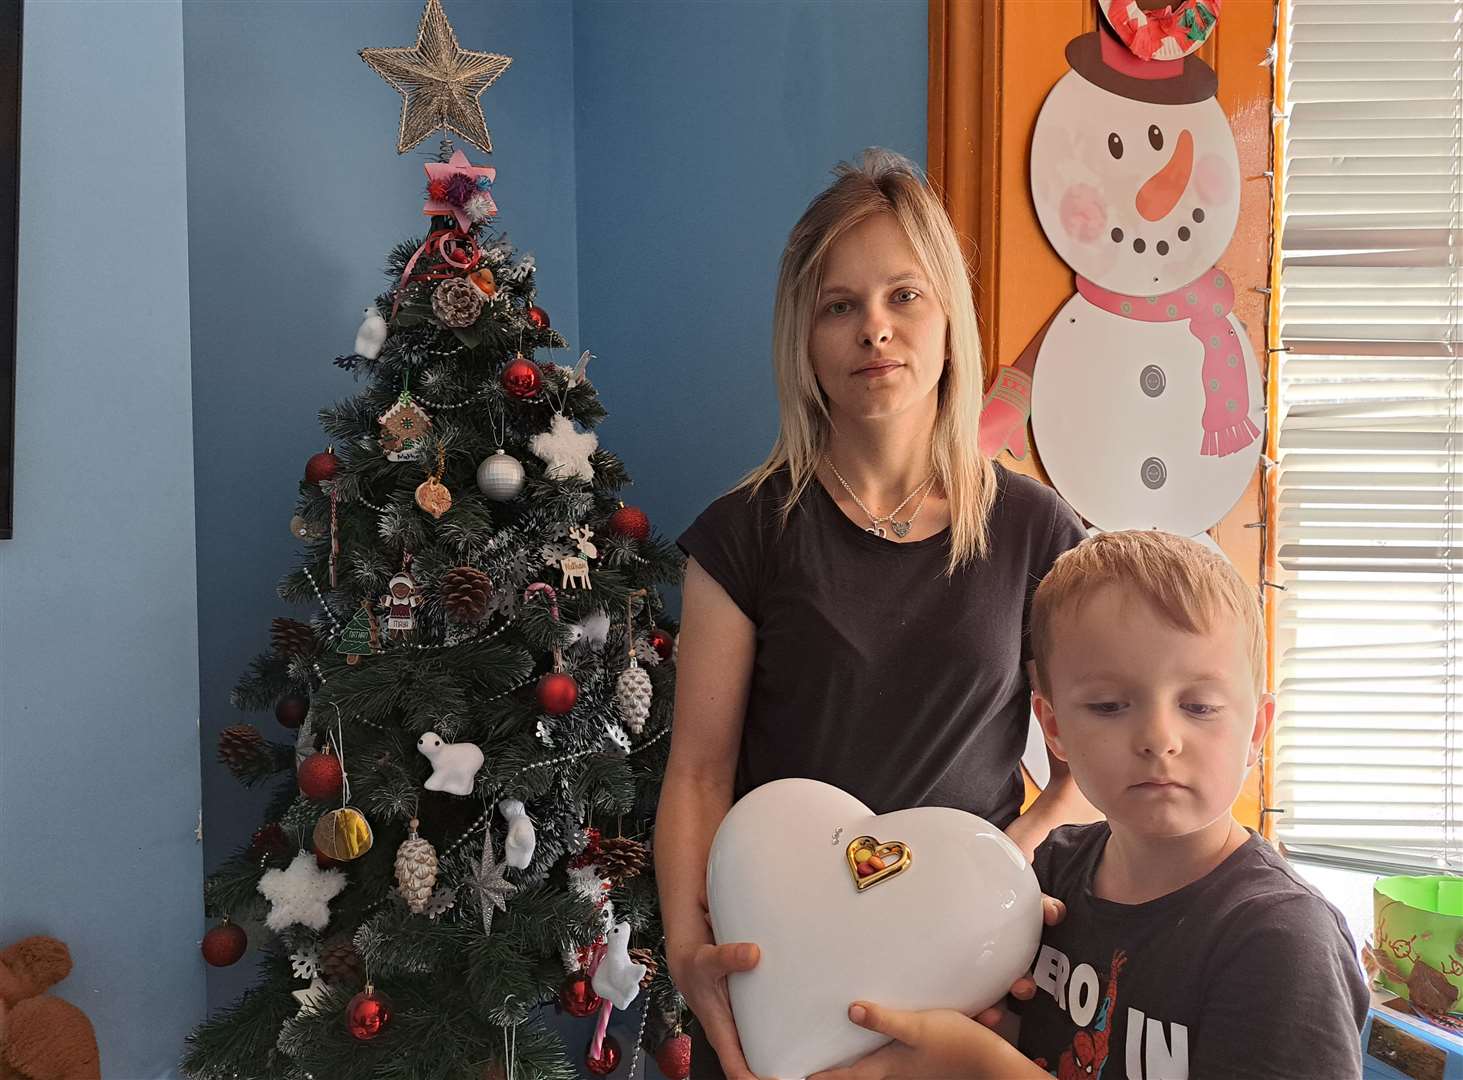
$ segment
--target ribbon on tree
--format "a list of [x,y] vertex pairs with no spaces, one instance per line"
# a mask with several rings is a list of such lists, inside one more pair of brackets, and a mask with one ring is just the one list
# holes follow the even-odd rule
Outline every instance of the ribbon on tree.
[[[413,281],[435,280],[459,276],[474,269],[482,259],[482,252],[471,234],[456,228],[445,228],[431,232],[409,259],[395,288],[391,313],[393,320],[397,313],[405,285]],[[447,270],[435,264],[421,273],[413,273],[419,260],[434,248],[441,261],[453,269]],[[457,250],[457,245],[466,245],[465,255]]]

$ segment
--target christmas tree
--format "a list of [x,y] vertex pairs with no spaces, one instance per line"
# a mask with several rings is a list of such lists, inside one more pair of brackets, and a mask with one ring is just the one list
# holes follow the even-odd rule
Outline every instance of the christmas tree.
[[[613,1069],[624,1050],[604,1031],[611,1007],[629,1008],[640,1046],[674,1063],[684,1056],[676,993],[666,974],[649,852],[659,785],[669,747],[673,627],[664,620],[657,586],[679,582],[680,556],[617,496],[630,478],[592,432],[606,413],[588,374],[589,353],[565,367],[539,357],[567,345],[536,301],[534,264],[499,232],[491,188],[495,173],[447,144],[426,167],[428,234],[400,244],[387,258],[388,287],[367,310],[353,352],[335,361],[356,378],[360,390],[319,414],[331,447],[309,459],[291,530],[304,541],[300,562],[280,583],[281,598],[311,608],[311,620],[275,619],[270,650],[255,659],[233,694],[242,710],[274,710],[296,741],[273,743],[248,724],[226,730],[219,756],[242,782],[280,784],[254,840],[209,877],[205,903],[216,924],[202,943],[209,963],[236,963],[252,940],[261,959],[258,985],[191,1035],[182,1070],[193,1078],[566,1078]],[[401,152],[442,126],[491,151],[477,96],[507,67],[508,58],[460,50],[437,0],[429,0],[415,48],[366,50],[361,55],[404,93]],[[584,1043],[568,1047],[544,1020],[546,1002],[584,1018]]]

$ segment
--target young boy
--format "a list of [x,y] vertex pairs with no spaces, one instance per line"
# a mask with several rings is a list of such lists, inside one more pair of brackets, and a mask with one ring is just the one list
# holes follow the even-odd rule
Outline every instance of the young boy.
[[1037,679],[1035,710],[1049,745],[1106,822],[1057,828],[1036,852],[1034,867],[1043,891],[1066,905],[1065,919],[1045,929],[1033,973],[1037,993],[1021,1010],[1019,1051],[981,1024],[950,1011],[903,1013],[860,1002],[849,1009],[852,1020],[896,1040],[861,1062],[813,1080],[871,1080],[884,1077],[1077,1078],[1124,1080],[1351,1080],[1362,1076],[1359,1037],[1369,998],[1344,921],[1264,840],[1235,821],[1230,810],[1269,730],[1275,704],[1263,691],[1264,641],[1258,605],[1251,591],[1223,558],[1188,540],[1158,531],[1099,534],[1061,556],[1034,595],[1031,629]]

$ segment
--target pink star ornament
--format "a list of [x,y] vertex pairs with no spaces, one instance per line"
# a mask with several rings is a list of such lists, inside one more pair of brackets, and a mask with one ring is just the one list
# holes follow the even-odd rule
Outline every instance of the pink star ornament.
[[[455,174],[465,174],[474,184],[473,198],[486,199],[486,214],[497,214],[497,207],[482,180],[490,183],[495,179],[496,171],[493,167],[480,167],[472,165],[462,150],[457,150],[447,163],[427,162],[423,164],[428,177],[429,189],[433,181],[451,182]],[[466,200],[462,206],[443,200],[434,199],[429,196],[423,207],[423,213],[429,215],[452,215],[456,220],[459,228],[466,233],[473,223],[468,214]]]

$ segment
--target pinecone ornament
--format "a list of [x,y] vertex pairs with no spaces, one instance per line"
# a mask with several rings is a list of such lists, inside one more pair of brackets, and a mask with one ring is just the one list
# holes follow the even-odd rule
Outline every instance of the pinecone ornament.
[[491,579],[486,573],[473,567],[461,566],[447,572],[441,580],[440,591],[448,616],[460,622],[477,622],[485,616],[494,591]]
[[283,657],[303,656],[308,657],[313,656],[318,650],[314,632],[309,624],[293,619],[280,617],[272,621],[271,636],[274,652]]
[[218,758],[235,777],[242,778],[250,766],[266,753],[264,738],[257,728],[249,724],[232,725],[220,732],[218,746]]
[[639,984],[642,990],[648,990],[651,983],[658,972],[658,967],[652,950],[648,948],[632,948],[627,951],[631,962],[643,965],[646,971]]
[[412,818],[409,824],[410,831],[409,836],[398,849],[395,864],[398,892],[406,902],[410,912],[421,914],[432,896],[438,873],[438,858],[433,846],[417,834],[418,819]]
[[447,327],[462,328],[472,325],[477,319],[483,307],[484,297],[480,290],[464,278],[451,278],[441,283],[434,291],[432,297],[432,307],[438,319]]
[[594,862],[605,876],[616,881],[622,881],[640,874],[647,865],[649,854],[645,845],[633,839],[621,837],[617,838],[602,838]]
[[634,735],[640,735],[650,714],[652,687],[649,675],[632,655],[629,667],[619,676],[616,689],[616,698],[620,717],[625,727]]
[[364,978],[363,963],[349,935],[340,935],[327,942],[321,953],[320,965],[322,977],[331,985],[349,987],[363,984]]

